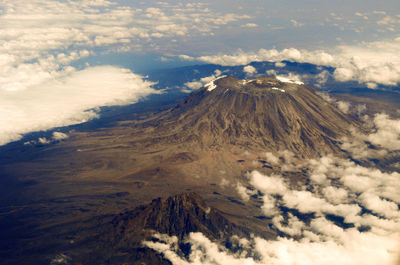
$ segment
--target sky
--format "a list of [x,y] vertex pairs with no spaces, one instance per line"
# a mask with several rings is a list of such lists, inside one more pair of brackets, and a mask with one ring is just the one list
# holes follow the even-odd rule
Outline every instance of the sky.
[[152,69],[200,63],[214,63],[224,65],[245,65],[253,61],[274,61],[278,63],[282,60],[305,62],[335,67],[334,78],[339,81],[356,81],[376,90],[381,86],[397,86],[400,80],[400,3],[396,1],[360,1],[262,1],[258,0],[208,1],[165,1],[49,0],[0,0],[0,145],[20,139],[26,133],[79,123],[98,117],[96,109],[101,106],[122,105],[134,103],[157,91],[153,87],[154,83],[146,80],[146,73]]

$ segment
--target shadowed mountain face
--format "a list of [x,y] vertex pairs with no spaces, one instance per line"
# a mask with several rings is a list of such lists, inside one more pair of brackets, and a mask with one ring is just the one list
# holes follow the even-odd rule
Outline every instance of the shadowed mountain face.
[[190,245],[186,244],[185,239],[192,232],[200,232],[212,240],[229,246],[231,236],[236,235],[243,237],[249,237],[250,233],[248,229],[231,222],[222,215],[220,211],[207,205],[199,195],[193,192],[189,192],[165,198],[154,199],[151,203],[116,215],[109,215],[83,220],[78,223],[69,223],[49,229],[37,243],[26,247],[23,257],[15,257],[10,264],[126,264],[172,264],[160,254],[147,247],[143,241],[158,242],[162,241],[163,235],[176,236],[177,246],[181,255],[187,255],[190,251]]
[[253,150],[261,149],[275,151],[287,149],[301,155],[311,157],[318,153],[338,152],[339,148],[335,144],[340,138],[348,134],[348,130],[351,125],[357,126],[356,122],[348,116],[344,114],[318,96],[313,88],[290,81],[283,82],[273,78],[264,77],[251,80],[239,80],[233,77],[226,77],[215,81],[207,86],[193,93],[184,101],[171,110],[153,118],[141,125],[142,129],[141,134],[150,137],[142,139],[156,144],[169,143],[186,143],[200,146],[207,149],[217,149],[229,145],[239,146]]
[[126,238],[131,234],[137,233],[143,230],[154,230],[163,234],[174,235],[182,239],[191,232],[196,232],[200,231],[205,234],[210,238],[215,239],[220,239],[225,235],[232,234],[233,231],[238,232],[238,228],[221,215],[219,211],[213,208],[208,207],[201,197],[193,192],[173,196],[166,199],[159,198],[152,201],[148,206],[140,207],[132,211],[126,212],[115,218],[112,222],[115,228],[115,234],[121,236],[121,240]]

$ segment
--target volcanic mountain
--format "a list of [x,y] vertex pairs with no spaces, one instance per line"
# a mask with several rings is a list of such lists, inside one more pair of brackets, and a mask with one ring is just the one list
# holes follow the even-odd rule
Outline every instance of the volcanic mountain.
[[317,153],[335,152],[339,150],[336,144],[339,139],[348,134],[348,130],[351,125],[357,126],[355,121],[318,96],[315,89],[298,82],[283,79],[279,80],[271,77],[262,77],[251,80],[239,80],[234,77],[223,77],[194,92],[185,100],[172,109],[138,125],[141,130],[137,135],[143,135],[140,140],[153,144],[168,143],[198,145],[202,148],[211,149],[219,149],[229,145],[239,146],[251,150],[261,149],[275,151],[286,149],[304,156],[313,156]]
[[[152,202],[118,214],[103,215],[80,221],[79,224],[73,223],[68,223],[48,229],[45,234],[35,244],[27,246],[23,258],[15,257],[12,264],[171,264],[162,255],[147,247],[143,242],[162,242],[165,236],[176,237],[177,246],[182,256],[187,255],[190,251],[190,245],[185,243],[187,236],[193,232],[200,232],[212,240],[227,246],[232,246],[231,238],[233,235],[244,237],[250,237],[250,230],[245,227],[241,227],[229,221],[218,209],[208,206],[201,196],[193,192],[187,192],[165,198],[155,198]],[[63,254],[53,255],[58,252]]]
[[[42,249],[52,249],[56,255],[59,248],[50,248],[47,244],[63,245],[81,241],[82,252],[75,255],[91,257],[92,249],[98,249],[97,254],[110,249],[110,255],[121,255],[131,247],[138,248],[136,253],[142,253],[139,244],[140,240],[150,235],[145,231],[152,230],[182,238],[190,232],[200,231],[211,238],[220,239],[218,230],[228,234],[235,229],[235,234],[245,233],[237,227],[247,227],[251,232],[264,233],[269,221],[258,216],[262,202],[256,198],[245,203],[238,194],[237,185],[247,185],[246,172],[256,170],[268,174],[274,173],[277,168],[264,157],[266,152],[274,153],[280,160],[279,153],[289,151],[299,157],[312,157],[328,153],[343,154],[338,144],[341,138],[348,135],[351,126],[360,127],[357,122],[320,97],[313,88],[291,80],[262,77],[246,80],[239,80],[233,77],[223,77],[194,92],[173,108],[147,117],[141,120],[136,119],[119,122],[113,126],[90,131],[71,132],[69,139],[55,144],[33,147],[27,145],[8,160],[0,169],[3,182],[0,201],[8,215],[19,222],[0,220],[7,234],[7,241],[0,241],[12,255],[8,264],[31,264],[31,262],[13,262],[34,242]],[[156,197],[166,198],[172,195],[195,191],[210,205],[210,209],[193,193],[172,198],[152,200]],[[297,181],[305,176],[301,172],[282,174]],[[64,237],[57,236],[62,229],[68,229]],[[148,259],[162,262],[152,253]],[[9,241],[15,239],[11,245],[16,247],[11,252]],[[107,259],[93,256],[94,261]],[[103,215],[97,225],[94,220]],[[27,222],[34,228],[26,229]],[[144,204],[148,206],[131,209]]]
[[[315,89],[301,83],[281,78],[261,77],[254,79],[242,80],[229,76],[218,79],[195,91],[175,107],[141,120],[125,120],[111,127],[89,132],[74,132],[67,141],[41,149],[40,153],[35,153],[30,157],[25,153],[20,155],[28,158],[30,163],[10,165],[4,174],[24,175],[28,168],[31,176],[39,175],[46,176],[46,172],[51,172],[50,178],[57,176],[68,179],[134,182],[138,189],[156,181],[174,183],[169,189],[177,188],[175,184],[189,183],[199,185],[218,183],[227,178],[242,176],[246,171],[261,168],[261,170],[273,170],[273,165],[265,162],[265,152],[276,153],[289,150],[297,157],[313,157],[329,153],[343,154],[338,143],[342,137],[347,136],[351,127],[359,127],[357,121],[342,112],[319,96]],[[43,170],[43,162],[48,169]],[[35,159],[41,162],[33,163]],[[261,164],[253,163],[258,160]]]
[[[112,129],[89,135],[94,141],[88,141],[87,137],[82,137],[76,144],[90,156],[90,160],[99,155],[98,150],[113,150],[114,156],[106,156],[109,161],[115,161],[119,169],[127,167],[125,173],[120,172],[117,177],[122,177],[140,180],[145,182],[150,178],[168,177],[193,182],[204,180],[215,181],[222,171],[227,177],[242,174],[254,166],[253,160],[263,161],[263,153],[268,152],[276,153],[287,150],[300,157],[313,157],[329,153],[343,154],[338,144],[341,138],[348,135],[351,126],[359,127],[357,122],[320,97],[314,88],[290,80],[265,77],[247,80],[239,80],[231,76],[220,78],[195,91],[173,108],[143,120],[121,122],[118,131]],[[121,165],[121,152],[128,153],[134,161]],[[273,166],[264,164],[266,169]],[[118,161],[114,158],[117,153]]]

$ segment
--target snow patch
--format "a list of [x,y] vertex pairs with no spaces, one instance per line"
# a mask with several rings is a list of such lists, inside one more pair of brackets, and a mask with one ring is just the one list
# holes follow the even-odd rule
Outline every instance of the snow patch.
[[271,89],[280,91],[281,92],[286,92],[284,91],[286,90],[282,89],[276,87],[272,87]]
[[214,82],[216,80],[214,80],[210,82],[205,85],[205,87],[206,87],[208,91],[212,91],[213,90],[217,87]]
[[245,85],[255,80],[241,80],[242,85]]
[[304,83],[300,81],[292,80],[287,77],[281,76],[276,76],[277,79],[282,82],[286,83],[290,83],[299,85],[303,85]]
[[207,91],[211,91],[215,89],[217,86],[214,82],[219,79],[224,78],[222,77],[226,77],[226,75],[222,75],[224,76],[221,76],[215,79],[204,85],[205,88],[206,86],[207,90]]

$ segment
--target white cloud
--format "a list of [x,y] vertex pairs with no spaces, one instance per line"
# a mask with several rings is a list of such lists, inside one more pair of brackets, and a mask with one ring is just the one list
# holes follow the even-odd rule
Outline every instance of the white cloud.
[[349,81],[353,80],[367,85],[372,88],[377,85],[387,85],[392,86],[397,85],[400,81],[400,38],[396,38],[392,40],[380,41],[367,43],[365,42],[355,46],[345,45],[339,46],[330,53],[319,50],[315,51],[303,50],[292,48],[280,50],[272,49],[271,50],[261,49],[257,52],[247,52],[239,51],[233,55],[221,54],[210,56],[203,56],[195,58],[187,56],[184,59],[191,60],[198,60],[210,63],[227,66],[242,65],[246,65],[252,62],[269,61],[276,62],[280,62],[284,60],[303,63],[310,63],[318,65],[335,67],[335,69],[333,77],[340,81]]
[[340,110],[344,113],[348,114],[350,110],[350,103],[348,102],[342,101],[338,101],[337,104],[337,106],[339,109]]
[[400,120],[391,119],[388,115],[384,114],[377,114],[374,118],[374,123],[376,128],[376,132],[368,135],[368,140],[372,143],[383,147],[390,150],[400,150]]
[[288,217],[287,224],[285,225],[282,224],[284,220],[284,218],[280,215],[273,217],[272,222],[274,226],[282,232],[291,236],[301,236],[305,226],[304,222],[300,221],[297,217],[290,213],[289,212]]
[[187,82],[184,84],[186,88],[185,88],[181,91],[188,93],[189,93],[193,90],[195,90],[207,85],[212,83],[213,81],[223,77],[225,76],[221,76],[222,72],[218,69],[213,72],[215,73],[209,76],[205,77],[204,77],[199,80],[194,80],[190,82]]
[[257,171],[253,171],[247,175],[250,184],[265,194],[276,195],[282,195],[287,191],[287,187],[283,180],[281,176],[276,175],[270,176],[266,176]]
[[286,63],[282,62],[276,62],[275,65],[275,67],[282,68],[286,66]]
[[[373,158],[382,158],[390,152],[395,152],[400,150],[400,120],[391,119],[387,114],[382,113],[374,115],[376,116],[372,119],[365,115],[363,118],[366,122],[365,124],[369,126],[370,130],[369,135],[354,128],[352,131],[352,136],[343,138],[341,146],[344,150],[348,151],[352,156],[358,159]],[[365,105],[360,105],[353,111],[360,113],[365,110]],[[369,144],[373,144],[376,148],[369,148]]]
[[267,162],[273,165],[277,165],[279,162],[279,158],[274,155],[274,154],[270,152],[266,152],[265,154],[265,158]]
[[323,196],[331,203],[336,205],[338,204],[342,204],[348,202],[349,198],[348,192],[343,188],[336,188],[332,186],[328,186],[324,188],[323,189]]
[[259,27],[258,26],[258,24],[252,23],[247,23],[243,25],[242,26],[242,27],[253,28]]
[[47,144],[51,143],[51,140],[48,139],[44,137],[40,137],[39,139],[38,137],[38,142],[41,144]]
[[[187,259],[180,258],[178,263],[170,259],[173,264],[203,264],[209,262],[213,264],[270,264],[277,265],[300,264],[329,264],[371,264],[393,265],[398,264],[400,245],[400,193],[400,173],[383,171],[357,164],[351,160],[330,155],[306,160],[296,157],[292,152],[282,151],[275,155],[267,153],[268,160],[282,171],[287,162],[295,169],[299,169],[304,173],[307,180],[294,180],[278,174],[265,175],[257,171],[250,172],[246,175],[250,184],[256,189],[250,190],[242,185],[238,186],[238,191],[250,200],[249,193],[261,194],[262,204],[260,208],[263,215],[270,217],[272,227],[287,236],[267,239],[256,236],[244,240],[239,251],[232,253],[216,243],[212,242],[199,233],[191,234],[186,241],[192,244],[191,256]],[[383,115],[376,118],[375,126],[390,131],[397,130],[396,122],[389,127],[390,119]],[[153,247],[156,251],[166,254],[172,249],[168,245],[165,249]],[[296,213],[310,214],[307,221]],[[285,211],[282,206],[286,207],[294,211]],[[361,207],[369,211],[364,213]]]
[[[319,240],[319,236],[311,232],[307,231],[310,238],[314,238],[318,240],[317,242],[308,240],[300,241],[284,238],[279,238],[276,240],[268,240],[258,237],[253,238],[247,245],[244,245],[242,250],[234,254],[228,251],[216,243],[210,240],[200,233],[191,233],[187,241],[192,245],[188,260],[178,256],[173,244],[145,241],[145,245],[161,253],[174,264],[196,265],[205,264],[219,264],[217,265],[244,264],[250,265],[257,264],[284,265],[294,264],[303,265],[315,264],[313,265],[356,264],[370,264],[395,265],[397,261],[396,250],[398,245],[396,240],[387,240],[386,238],[369,233],[360,233],[356,231],[343,232],[342,229],[333,226],[325,220],[321,219],[312,223],[313,227],[318,230],[341,237],[345,243],[340,244],[332,240]],[[250,253],[255,252],[258,258],[246,257]],[[327,228],[332,229],[326,232]]]
[[[40,83],[14,90],[0,90],[0,144],[3,144],[20,139],[23,134],[33,131],[46,130],[55,127],[64,126],[84,122],[99,116],[92,109],[100,106],[123,105],[137,102],[141,98],[151,93],[158,93],[150,87],[153,83],[143,80],[142,76],[134,74],[127,69],[109,66],[91,67],[81,71],[72,70],[55,79],[46,80]],[[62,135],[56,134],[55,137],[59,137]]]
[[65,1],[47,0],[31,0],[28,5],[26,1],[2,0],[1,4],[0,21],[0,104],[0,145],[19,139],[22,134],[35,130],[45,130],[53,127],[74,124],[94,118],[98,114],[88,109],[105,105],[117,105],[135,102],[141,97],[154,92],[142,78],[124,69],[115,67],[101,68],[91,68],[83,62],[89,68],[78,71],[69,64],[87,57],[105,53],[150,49],[153,53],[166,45],[175,45],[172,40],[183,37],[188,38],[195,36],[212,35],[214,31],[229,23],[250,18],[248,15],[228,13],[212,12],[200,3],[194,3],[190,5],[170,4],[142,9],[124,5],[112,1],[98,0]]
[[290,20],[290,21],[294,27],[300,27],[304,26],[304,23],[299,22],[293,19]]
[[304,83],[301,81],[300,80],[299,76],[295,75],[291,73],[288,76],[278,75],[275,77],[280,81],[286,83],[291,83],[299,85],[303,85]]
[[242,198],[243,201],[249,201],[250,197],[248,190],[248,189],[241,184],[239,183],[237,183],[236,188],[236,190],[241,198]]
[[67,139],[69,136],[67,134],[60,132],[53,132],[52,137],[52,139],[57,141]]
[[184,91],[191,92],[189,91],[192,90],[194,90],[198,89],[202,87],[203,87],[204,84],[202,82],[198,81],[193,81],[189,82],[186,82],[184,85],[188,88],[190,89],[191,90],[187,90]]
[[250,65],[246,65],[248,66],[243,67],[243,72],[250,76],[255,74],[257,73],[257,69],[254,67]]
[[[209,262],[216,264],[274,264],[278,265],[295,264],[372,264],[395,265],[399,256],[400,216],[398,191],[400,187],[398,181],[400,174],[396,173],[384,173],[378,170],[362,167],[348,160],[332,157],[322,159],[322,163],[318,160],[308,163],[309,170],[323,172],[327,174],[329,182],[322,184],[315,184],[321,188],[319,194],[318,189],[313,193],[302,190],[297,190],[282,180],[282,176],[266,176],[256,171],[249,173],[250,182],[255,188],[264,193],[262,210],[265,215],[272,217],[272,223],[275,228],[289,236],[289,238],[264,239],[257,236],[246,240],[238,252],[232,253],[208,239],[200,233],[192,233],[187,240],[192,246],[190,257],[186,259],[176,256],[176,251],[171,250],[173,245],[154,246],[146,244],[160,253],[164,253],[173,264],[203,264]],[[367,188],[368,192],[359,193],[354,187],[346,185],[346,176],[357,176],[372,179],[371,184]],[[291,213],[284,216],[278,206],[282,203],[288,207],[306,213],[316,212],[315,217],[308,223]],[[351,223],[356,227],[348,228],[343,228],[323,216],[328,213],[343,217],[345,223]],[[361,209],[358,204],[362,205],[373,212],[383,216],[379,217],[368,214],[361,214]],[[344,186],[337,188],[332,186],[333,182],[337,183],[338,178]],[[370,230],[360,232],[357,228],[369,226]],[[281,195],[281,199],[274,198],[274,195]],[[389,188],[390,192],[383,192]]]

